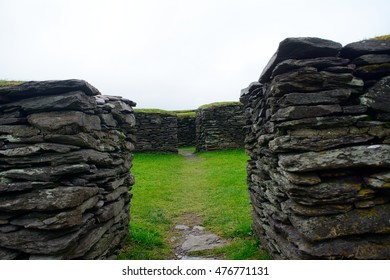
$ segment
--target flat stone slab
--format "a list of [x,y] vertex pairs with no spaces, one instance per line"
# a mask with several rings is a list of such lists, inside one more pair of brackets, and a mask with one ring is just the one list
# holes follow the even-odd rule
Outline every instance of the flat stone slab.
[[210,233],[206,234],[199,235],[189,234],[186,238],[185,242],[182,244],[181,248],[183,251],[190,252],[208,250],[223,246],[224,242],[222,241],[218,235]]
[[181,230],[189,230],[189,226],[183,225],[178,225],[174,227],[176,228],[174,229]]

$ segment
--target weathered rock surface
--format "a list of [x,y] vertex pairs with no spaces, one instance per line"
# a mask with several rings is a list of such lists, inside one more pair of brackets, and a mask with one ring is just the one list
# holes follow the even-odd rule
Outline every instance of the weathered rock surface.
[[260,240],[261,248],[269,252],[274,259],[390,259],[390,156],[390,131],[388,124],[390,117],[389,67],[390,41],[367,40],[350,44],[341,49],[340,44],[317,40],[292,38],[283,41],[275,55],[264,70],[259,83],[255,82],[242,91],[241,100],[245,105],[246,125],[245,149],[250,158],[247,166],[249,191],[252,207],[253,229]]
[[388,40],[364,40],[357,42],[351,43],[347,45],[342,48],[341,53],[342,57],[353,58],[355,58],[359,56],[370,54],[390,54],[390,41]]
[[335,56],[339,52],[342,47],[341,43],[337,43],[329,40],[325,40],[320,38],[308,37],[303,38],[288,38],[279,43],[279,47],[277,51],[270,60],[260,76],[259,82],[263,83],[268,81],[270,77],[272,72],[277,64],[285,60],[290,59],[304,59],[322,57],[328,57]]
[[318,153],[312,152],[305,153],[294,155],[279,155],[279,165],[285,170],[291,172],[307,172],[317,170],[347,168],[377,167],[378,168],[390,168],[390,145],[373,145],[369,146],[359,146],[336,149]]
[[116,97],[103,96],[93,87],[84,81],[76,80],[63,81],[29,82],[18,86],[0,89],[0,259],[101,259],[112,258],[123,243],[128,233],[130,200],[131,196],[128,192],[135,179],[129,172],[132,159],[131,151],[134,147],[135,129],[135,121],[132,106],[136,105],[132,101]]
[[361,97],[361,103],[364,105],[368,106],[368,107],[381,112],[390,112],[390,76],[384,78],[379,81],[365,94]]

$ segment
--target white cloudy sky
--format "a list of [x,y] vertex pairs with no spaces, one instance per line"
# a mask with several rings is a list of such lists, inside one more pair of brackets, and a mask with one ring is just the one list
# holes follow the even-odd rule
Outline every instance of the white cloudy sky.
[[238,100],[241,88],[256,80],[281,41],[287,37],[319,37],[333,40],[345,44],[379,35],[390,34],[390,0],[320,0],[297,0],[291,1],[269,0],[73,0],[0,0],[0,79],[22,80],[85,79],[106,95],[120,95],[137,102],[139,108],[192,109],[211,102]]

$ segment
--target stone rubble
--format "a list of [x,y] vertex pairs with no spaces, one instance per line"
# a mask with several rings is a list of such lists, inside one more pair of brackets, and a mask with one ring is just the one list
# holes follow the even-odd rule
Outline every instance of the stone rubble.
[[246,126],[245,148],[250,158],[247,166],[249,191],[253,208],[253,228],[261,242],[261,246],[275,259],[390,259],[390,100],[390,40],[367,40],[342,46],[338,43],[317,38],[288,38],[280,43],[278,50],[264,70],[259,80],[242,91],[241,102],[245,104]]
[[0,259],[109,259],[115,257],[128,234],[130,216],[129,212],[131,195],[129,191],[134,182],[134,177],[129,171],[132,165],[132,152],[135,141],[135,120],[133,110],[134,102],[120,97],[104,96],[94,87],[82,80],[28,82],[20,85],[0,89],[0,255]]

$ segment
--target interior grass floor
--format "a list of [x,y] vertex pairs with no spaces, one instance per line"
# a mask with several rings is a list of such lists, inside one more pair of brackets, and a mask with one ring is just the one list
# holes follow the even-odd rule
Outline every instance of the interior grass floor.
[[[230,150],[211,152],[197,153],[195,158],[188,158],[178,154],[135,154],[132,171],[137,181],[132,190],[130,233],[125,246],[119,255],[119,259],[175,259],[175,249],[172,245],[173,228],[177,225],[185,222],[188,217],[195,217],[207,231],[217,234],[228,241],[227,246],[202,253],[205,256],[220,259],[265,259],[269,257],[258,249],[258,242],[253,235],[251,229],[251,209],[246,182],[246,163],[248,159],[243,150]],[[194,148],[188,148],[183,150],[193,152]]]

